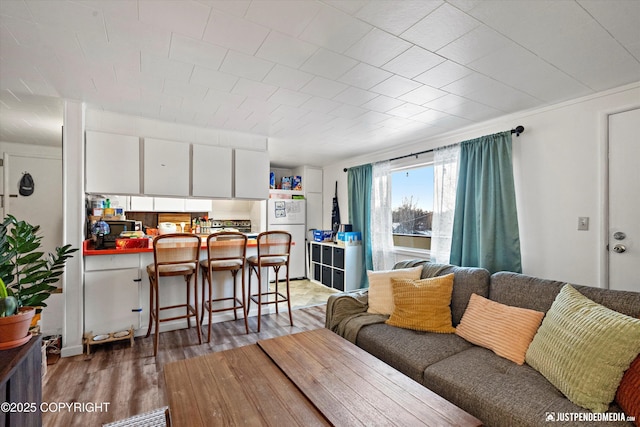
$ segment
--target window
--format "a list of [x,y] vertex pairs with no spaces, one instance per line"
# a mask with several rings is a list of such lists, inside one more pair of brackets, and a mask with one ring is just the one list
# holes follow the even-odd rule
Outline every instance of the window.
[[433,164],[407,167],[393,171],[391,175],[392,215],[393,239],[395,247],[400,247],[429,250],[431,246],[431,238],[433,207],[434,173]]

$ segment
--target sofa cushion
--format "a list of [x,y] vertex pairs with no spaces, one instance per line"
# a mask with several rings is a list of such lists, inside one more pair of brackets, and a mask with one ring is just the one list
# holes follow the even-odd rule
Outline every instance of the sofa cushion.
[[510,360],[520,365],[524,363],[526,352],[542,320],[544,313],[533,310],[505,305],[473,294],[464,315],[456,330],[456,334],[477,345],[490,349],[500,356]]
[[[494,301],[509,305],[532,309],[538,311],[547,312],[562,288],[567,282],[548,280],[510,272],[498,272],[491,275],[489,298]],[[626,315],[636,318],[640,317],[640,292],[621,291],[598,288],[588,286],[572,285],[575,289],[588,298],[597,303]]]
[[413,330],[441,333],[454,333],[456,329],[452,328],[450,305],[454,274],[447,275],[433,278],[416,280],[392,279],[394,306],[394,310],[386,323],[390,325]]
[[[561,423],[551,423],[546,421],[548,414],[557,417],[561,414],[590,412],[572,403],[539,373],[526,364],[518,365],[498,356],[488,349],[474,346],[428,366],[424,373],[423,384],[444,398],[477,417],[486,425],[494,427],[549,426]],[[630,426],[625,422],[590,422],[588,426]],[[585,421],[563,422],[561,426],[586,426]],[[610,412],[621,412],[617,406],[612,406]]]
[[362,327],[357,337],[356,344],[361,348],[413,379],[422,383],[424,369],[430,365],[468,348],[473,345],[453,334],[437,334],[398,328],[385,324],[375,324]]
[[388,270],[374,271],[367,271],[369,283],[368,306],[368,313],[390,315],[394,309],[391,278],[406,279],[419,279],[422,271],[422,266],[417,266],[412,268]]
[[543,375],[573,402],[595,412],[605,412],[613,400],[624,372],[640,352],[640,320],[619,313],[594,302],[581,294],[570,285],[564,285],[542,323],[526,354],[526,362]]
[[632,363],[624,375],[617,391],[615,400],[627,415],[634,417],[636,425],[640,425],[640,354]]
[[451,302],[452,323],[454,327],[459,323],[467,307],[471,294],[475,293],[484,297],[489,297],[489,282],[490,274],[486,269],[470,267],[458,267],[450,265],[430,263],[424,260],[408,260],[398,262],[393,268],[405,268],[419,266],[423,266],[421,278],[425,278],[444,275],[454,273],[454,285],[452,293]]

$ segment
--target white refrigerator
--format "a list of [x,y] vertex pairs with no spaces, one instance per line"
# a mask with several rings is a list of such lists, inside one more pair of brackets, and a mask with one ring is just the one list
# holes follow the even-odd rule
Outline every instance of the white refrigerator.
[[[270,231],[279,230],[289,232],[292,236],[292,242],[289,267],[290,269],[289,275],[290,279],[299,278],[304,278],[306,270],[305,266],[306,230],[306,201],[303,199],[268,199],[267,212],[267,229]],[[275,280],[275,277],[270,275],[270,280]]]

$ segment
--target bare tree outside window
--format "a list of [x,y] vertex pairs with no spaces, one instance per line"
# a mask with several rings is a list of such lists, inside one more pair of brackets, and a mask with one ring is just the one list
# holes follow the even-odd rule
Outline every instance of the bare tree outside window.
[[395,246],[429,250],[432,226],[433,206],[433,165],[424,166],[392,172],[392,214],[393,238]]

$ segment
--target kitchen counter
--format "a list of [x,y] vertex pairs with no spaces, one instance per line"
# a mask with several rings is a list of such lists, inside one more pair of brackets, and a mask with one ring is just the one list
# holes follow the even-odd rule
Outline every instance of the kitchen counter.
[[[95,249],[93,240],[88,239],[83,242],[83,256],[110,255],[122,255],[126,254],[149,253],[153,253],[152,239],[149,239],[149,245],[145,248],[124,248],[102,249]],[[257,240],[255,239],[248,239],[247,247],[257,247]],[[207,235],[201,235],[201,249],[206,249],[206,243]]]

